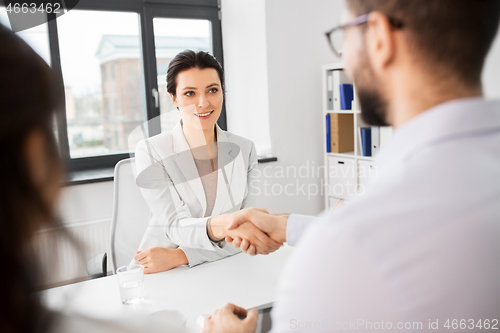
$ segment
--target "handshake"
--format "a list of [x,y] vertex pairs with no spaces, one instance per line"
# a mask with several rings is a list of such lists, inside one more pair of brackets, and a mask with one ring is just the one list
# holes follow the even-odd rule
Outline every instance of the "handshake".
[[212,218],[207,225],[208,233],[211,239],[216,240],[222,240],[224,239],[248,254],[252,255],[261,254],[268,254],[275,251],[281,247],[286,240],[286,228],[288,215],[270,215],[266,209],[258,208],[246,208],[233,213],[223,214]]

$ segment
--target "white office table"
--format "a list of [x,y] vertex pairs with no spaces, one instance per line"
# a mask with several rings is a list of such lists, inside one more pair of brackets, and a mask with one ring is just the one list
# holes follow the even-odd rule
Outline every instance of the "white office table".
[[145,275],[145,282],[144,303],[140,305],[125,305],[121,303],[118,284],[116,275],[106,277],[51,289],[41,292],[48,307],[55,310],[68,309],[94,318],[111,319],[118,319],[134,314],[149,314],[162,310],[178,310],[186,316],[186,327],[193,332],[202,331],[196,323],[198,316],[210,314],[227,303],[233,303],[245,308],[251,308],[274,302],[281,272],[287,258],[294,249],[286,245],[277,251],[268,255],[251,256],[241,253],[215,262],[207,263],[190,268],[186,266],[179,267],[169,271]]

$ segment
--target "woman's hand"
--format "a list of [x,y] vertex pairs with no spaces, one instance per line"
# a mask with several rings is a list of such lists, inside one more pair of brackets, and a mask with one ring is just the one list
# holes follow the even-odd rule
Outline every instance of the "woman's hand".
[[243,239],[249,243],[249,247],[244,251],[250,255],[261,254],[268,254],[273,252],[277,250],[281,247],[282,243],[279,243],[273,240],[266,234],[258,228],[251,222],[246,222],[238,226],[236,229],[228,230],[226,239],[234,239],[236,238]]
[[253,215],[252,212],[256,211],[257,212],[269,214],[267,210],[263,208],[257,208],[251,207],[249,208],[245,208],[235,212],[222,214],[214,217],[210,218],[207,223],[207,231],[210,238],[214,241],[219,241],[224,239],[228,235],[226,229],[230,226],[232,226],[232,229],[237,228],[241,224],[246,221],[245,217]]
[[[203,333],[254,333],[257,327],[258,311],[254,309],[249,311],[230,303],[222,308],[215,311],[213,315],[205,319]],[[244,319],[239,319],[238,316],[247,318]]]
[[188,261],[186,256],[182,250],[178,248],[174,249],[171,248],[156,247],[143,251],[137,251],[137,254],[134,256],[134,260],[138,261],[144,268],[145,274],[155,273],[169,270],[176,267],[181,265],[188,264]]
[[239,214],[234,216],[230,225],[226,228],[227,230],[226,242],[232,242],[233,246],[238,247],[244,252],[253,256],[256,252],[256,247],[245,237],[231,237],[229,234],[233,228],[239,228],[240,224],[251,222],[268,236],[275,241],[282,244],[286,241],[286,228],[288,219],[288,215],[270,215],[266,210],[260,209],[252,209],[250,210],[240,211]]

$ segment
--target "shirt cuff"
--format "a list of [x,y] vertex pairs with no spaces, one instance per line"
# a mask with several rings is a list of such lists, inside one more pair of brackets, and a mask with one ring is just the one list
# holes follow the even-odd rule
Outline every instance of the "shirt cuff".
[[301,237],[305,232],[309,226],[313,225],[320,217],[306,215],[294,214],[290,214],[287,221],[286,236],[286,240],[289,245],[293,246],[297,246],[298,243]]
[[185,254],[188,261],[188,266],[191,268],[204,262],[206,261],[202,259],[201,259],[199,255],[198,254],[199,250],[190,248],[180,247],[179,247],[184,253]]
[[210,238],[209,229],[210,226],[209,223],[212,217],[211,217],[207,219],[206,224],[206,235],[209,240],[213,246],[219,248],[219,249],[223,249],[225,247],[226,243],[225,238],[219,241],[214,241]]

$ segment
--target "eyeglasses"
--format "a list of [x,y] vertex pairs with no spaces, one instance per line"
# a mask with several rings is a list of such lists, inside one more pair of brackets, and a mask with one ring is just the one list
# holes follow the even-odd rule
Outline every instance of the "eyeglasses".
[[[369,13],[357,17],[351,21],[340,25],[333,28],[325,33],[330,47],[333,53],[339,58],[342,57],[345,38],[344,37],[344,30],[348,28],[363,24],[368,22]],[[388,17],[389,24],[395,29],[399,29],[403,28],[403,22],[394,18]]]

